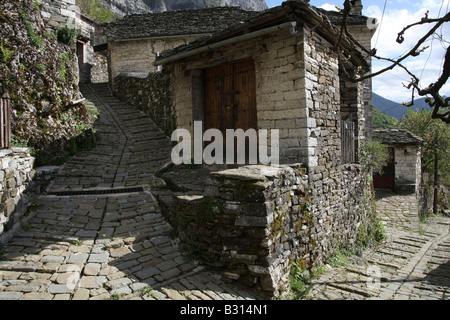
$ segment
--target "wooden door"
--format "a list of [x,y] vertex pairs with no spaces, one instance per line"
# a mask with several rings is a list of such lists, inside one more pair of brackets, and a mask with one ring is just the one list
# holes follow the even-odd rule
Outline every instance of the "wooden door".
[[223,133],[227,129],[232,129],[233,127],[233,65],[226,65],[206,70],[205,77],[205,110],[204,114],[205,120],[205,130],[212,129],[220,129]]
[[[207,69],[205,73],[205,111],[204,115],[205,123],[205,130],[212,129],[218,129],[223,133],[224,141],[224,145],[226,145],[226,129],[242,129],[246,131],[249,129],[257,129],[256,94],[255,66],[253,61],[245,61],[232,64]],[[249,147],[246,147],[247,152]]]
[[242,129],[245,131],[249,129],[257,129],[256,95],[255,67],[253,61],[245,61],[234,65],[234,106],[233,115],[234,129]]

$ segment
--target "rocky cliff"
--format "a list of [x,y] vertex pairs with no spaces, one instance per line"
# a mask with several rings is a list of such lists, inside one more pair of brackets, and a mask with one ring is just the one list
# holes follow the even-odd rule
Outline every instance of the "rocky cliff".
[[238,6],[244,9],[254,11],[262,11],[268,8],[264,0],[101,0],[102,5],[113,12],[122,15],[145,13],[152,13],[176,10],[183,10],[204,8],[222,6]]
[[77,148],[72,139],[83,134],[85,129],[89,127],[91,119],[84,105],[74,103],[82,97],[78,87],[78,61],[73,43],[71,46],[59,42],[55,33],[47,31],[41,16],[39,4],[32,0],[3,0],[0,4],[0,96],[7,92],[12,102],[12,125],[13,145],[32,147],[38,164],[54,163]]

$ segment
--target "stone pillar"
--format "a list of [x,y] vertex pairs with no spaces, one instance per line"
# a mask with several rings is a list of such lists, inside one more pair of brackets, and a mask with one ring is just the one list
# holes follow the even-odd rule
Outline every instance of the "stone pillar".
[[363,6],[362,4],[362,0],[353,0],[351,1],[352,7],[350,14],[353,15],[362,15]]

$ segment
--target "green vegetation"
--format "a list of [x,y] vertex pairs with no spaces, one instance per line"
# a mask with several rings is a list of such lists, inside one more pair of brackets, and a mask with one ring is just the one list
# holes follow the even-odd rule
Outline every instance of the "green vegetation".
[[40,72],[45,73],[47,70],[46,66],[43,64],[40,64],[36,65],[36,67]]
[[354,253],[361,256],[363,250],[368,247],[372,246],[376,244],[381,243],[387,239],[386,233],[385,232],[384,227],[380,219],[373,214],[371,214],[369,218],[362,223],[359,230],[355,245],[353,249]]
[[301,261],[298,261],[293,263],[291,270],[290,277],[290,299],[295,300],[301,300],[306,299],[310,291],[309,284],[312,280],[321,276],[325,271],[325,267],[323,266],[319,268],[311,270],[307,270],[305,266]]
[[389,160],[388,147],[382,143],[369,139],[363,146],[361,149],[360,160],[362,167],[368,172],[372,173],[377,172],[375,173],[380,173]]
[[70,67],[70,58],[68,53],[64,54],[62,54],[59,56],[61,61],[61,64],[59,72],[61,81],[66,82],[67,80],[67,76],[66,78],[67,72],[67,67]]
[[14,51],[9,49],[8,48],[6,42],[4,45],[3,41],[0,46],[0,61],[4,62],[2,63],[7,63],[14,55]]
[[65,64],[61,64],[59,72],[60,76],[60,80],[64,82],[66,82],[67,79],[66,78],[67,70]]
[[50,40],[56,40],[58,39],[57,34],[56,34],[53,32],[49,31],[45,33],[45,37]]
[[123,294],[116,292],[111,296],[111,300],[122,300],[123,298]]
[[111,22],[119,18],[120,16],[103,7],[100,2],[100,0],[76,0],[76,4],[79,6],[82,13],[101,23]]
[[57,97],[58,105],[61,106],[63,102],[61,98],[61,90],[57,84],[55,82],[54,84],[54,88],[57,94]]
[[20,14],[22,21],[25,25],[30,41],[34,46],[40,49],[42,49],[44,45],[44,39],[39,35],[35,33],[33,24],[29,21],[29,18],[27,14],[23,11],[21,11]]
[[66,26],[65,27],[61,27],[58,29],[57,36],[57,40],[61,43],[68,45],[70,45],[74,43],[78,34],[77,30],[75,29],[70,28]]
[[439,171],[444,179],[450,179],[450,126],[439,119],[432,119],[432,110],[414,111],[410,109],[406,115],[401,119],[399,124],[400,128],[409,130],[410,131],[424,140],[422,144],[422,168],[424,172],[434,173],[435,157],[436,155],[439,160]]
[[21,226],[24,231],[28,231],[34,228],[33,226],[27,223],[21,222]]
[[34,9],[38,11],[40,9],[40,5],[38,1],[36,0],[34,0]]
[[397,128],[398,124],[398,120],[395,118],[390,116],[378,109],[374,107],[373,110],[373,128],[376,129],[392,129]]
[[[450,126],[439,119],[433,119],[431,110],[415,111],[411,110],[400,120],[400,127],[410,131],[423,139],[421,151],[422,175],[423,196],[430,205],[426,208],[422,209],[420,215],[428,215],[432,212],[439,213],[440,209],[446,209],[449,205],[448,203],[449,195],[439,188],[435,190],[434,185],[444,185],[448,186],[450,183]],[[434,198],[436,192],[437,199]]]

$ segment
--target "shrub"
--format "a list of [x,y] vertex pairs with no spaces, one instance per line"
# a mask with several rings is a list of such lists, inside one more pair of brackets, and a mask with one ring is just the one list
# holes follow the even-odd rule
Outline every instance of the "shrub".
[[77,31],[78,30],[67,27],[62,27],[58,29],[57,37],[58,41],[64,44],[69,45],[73,44],[74,43],[77,36]]
[[381,173],[384,166],[388,163],[389,159],[388,147],[382,143],[369,139],[364,145],[361,150],[361,166],[369,172],[377,173]]
[[13,56],[14,55],[14,51],[10,50],[2,43],[1,42],[0,49],[1,58],[0,60],[5,63],[9,61]]

